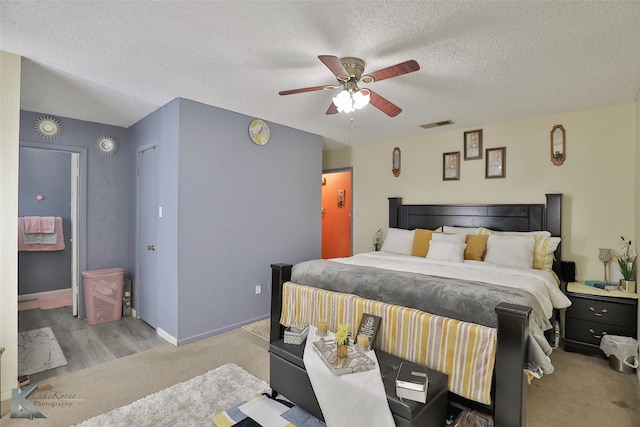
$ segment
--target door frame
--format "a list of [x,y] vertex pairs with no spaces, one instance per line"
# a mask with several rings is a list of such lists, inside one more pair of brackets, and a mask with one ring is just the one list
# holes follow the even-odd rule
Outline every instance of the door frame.
[[84,147],[71,146],[52,143],[43,143],[32,141],[20,140],[19,147],[41,149],[53,151],[66,152],[72,154],[72,165],[70,165],[72,179],[74,179],[73,162],[73,157],[77,155],[78,176],[75,200],[72,200],[71,204],[76,206],[77,221],[71,221],[71,233],[72,239],[71,243],[72,259],[72,289],[74,297],[74,314],[83,320],[86,316],[84,302],[84,295],[80,273],[87,270],[87,249],[86,245],[87,225],[87,163],[88,149]]
[[354,238],[353,215],[355,195],[353,189],[354,189],[353,174],[353,167],[351,166],[349,167],[326,169],[322,170],[322,175],[334,173],[345,172],[350,172],[350,177],[351,193],[349,197],[351,197],[351,211],[349,212],[350,224],[350,252],[353,256]]

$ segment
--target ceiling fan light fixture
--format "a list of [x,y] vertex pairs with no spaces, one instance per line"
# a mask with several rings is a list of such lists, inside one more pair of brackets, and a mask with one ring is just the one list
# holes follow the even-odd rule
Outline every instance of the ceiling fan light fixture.
[[340,92],[333,98],[333,102],[339,112],[350,113],[369,104],[370,100],[370,92],[365,89],[357,91],[353,93],[345,89]]
[[358,91],[354,93],[352,97],[353,99],[353,108],[355,109],[359,109],[369,104],[370,100],[370,93],[368,90],[364,89]]
[[367,89],[359,89],[357,83],[368,84],[420,70],[419,64],[414,60],[410,60],[364,74],[365,63],[361,58],[349,57],[340,58],[330,55],[319,55],[318,59],[331,71],[338,81],[336,85],[328,85],[308,87],[290,90],[280,91],[279,95],[288,95],[322,90],[343,89],[337,96],[333,97],[332,102],[326,111],[325,115],[331,115],[341,112],[351,113],[356,109],[362,108],[370,103],[375,107],[390,117],[394,117],[401,113],[402,109],[378,94]]
[[339,112],[349,113],[354,111],[353,105],[353,101],[350,92],[346,90],[342,90],[333,98],[333,102]]

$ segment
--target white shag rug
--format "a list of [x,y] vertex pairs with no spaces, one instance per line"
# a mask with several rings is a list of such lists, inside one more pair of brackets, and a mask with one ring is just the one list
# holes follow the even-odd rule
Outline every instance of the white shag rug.
[[213,425],[213,418],[215,414],[246,400],[258,394],[271,391],[268,384],[235,364],[226,364],[199,376],[147,396],[127,405],[118,408],[80,423],[76,427],[119,426],[198,426]]

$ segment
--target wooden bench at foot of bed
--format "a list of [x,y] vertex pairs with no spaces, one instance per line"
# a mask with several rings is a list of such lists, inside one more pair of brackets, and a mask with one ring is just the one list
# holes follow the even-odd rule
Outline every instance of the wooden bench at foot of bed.
[[[496,308],[498,323],[496,358],[494,371],[493,404],[489,406],[474,402],[451,393],[449,395],[450,404],[459,408],[471,408],[494,414],[495,427],[520,427],[525,426],[525,417],[526,375],[524,371],[529,335],[529,316],[532,308],[511,304],[501,303]],[[272,264],[272,279],[271,322],[270,339],[271,345],[284,337],[284,327],[279,323],[282,310],[282,285],[291,279],[292,264]],[[279,372],[273,372],[277,376]]]
[[[402,359],[380,351],[376,350],[376,356],[379,366],[391,412],[397,427],[445,427],[447,414],[447,375],[428,369],[428,391],[426,404],[398,398],[395,391],[395,379]],[[270,344],[270,385],[275,393],[281,394],[322,421],[322,413],[314,393],[303,362],[304,345],[287,344],[281,339]]]

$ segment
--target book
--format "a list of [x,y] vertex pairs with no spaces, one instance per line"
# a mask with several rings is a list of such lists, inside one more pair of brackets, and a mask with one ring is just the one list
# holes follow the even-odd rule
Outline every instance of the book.
[[361,318],[360,324],[354,337],[357,338],[358,335],[365,335],[369,337],[369,348],[373,349],[381,321],[381,317],[372,314],[364,313]]
[[396,378],[396,393],[399,398],[403,399],[407,399],[423,403],[425,403],[427,394],[428,384],[428,376],[426,366],[419,365],[408,362],[402,362],[398,371]]
[[615,290],[619,290],[619,285],[611,284],[606,282],[600,281],[591,280],[587,280],[586,282],[585,280],[585,285],[608,291]]

